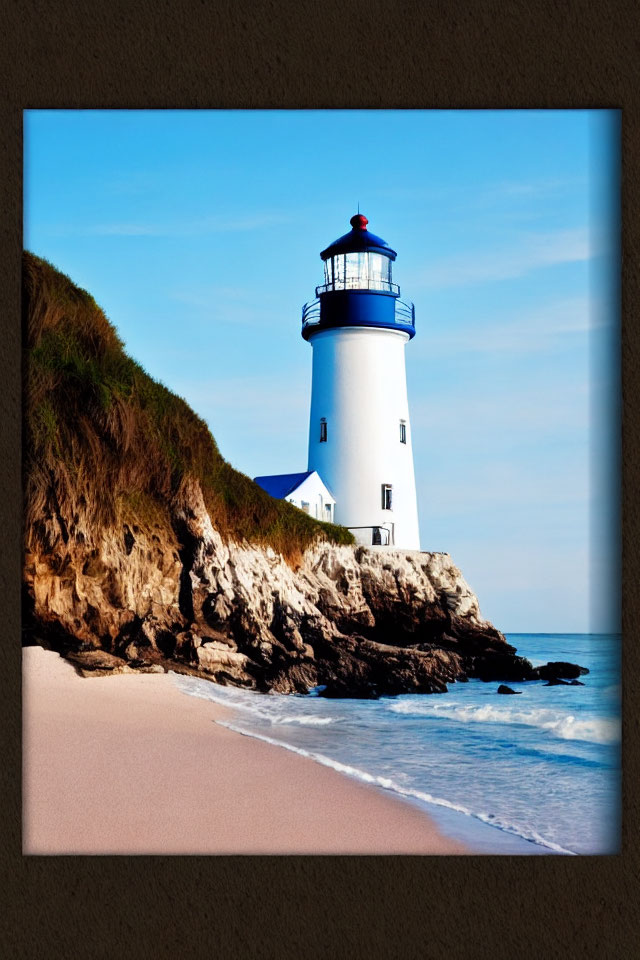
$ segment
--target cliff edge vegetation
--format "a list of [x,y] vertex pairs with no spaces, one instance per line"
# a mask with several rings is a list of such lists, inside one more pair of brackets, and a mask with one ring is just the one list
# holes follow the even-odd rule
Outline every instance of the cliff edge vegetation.
[[23,266],[23,298],[25,398],[24,479],[27,528],[43,533],[42,517],[52,510],[59,517],[80,507],[98,527],[113,523],[129,514],[170,519],[167,508],[187,478],[198,480],[212,522],[223,537],[270,546],[295,565],[307,547],[318,540],[341,544],[353,543],[353,535],[344,528],[312,519],[285,501],[275,500],[223,458],[205,422],[182,399],[147,374],[140,364],[127,355],[118,334],[92,296],[44,260],[25,252]]

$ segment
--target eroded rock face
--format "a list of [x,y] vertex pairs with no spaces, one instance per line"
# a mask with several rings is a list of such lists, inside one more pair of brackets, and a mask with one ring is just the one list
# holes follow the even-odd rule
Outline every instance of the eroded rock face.
[[448,555],[320,544],[307,551],[296,571],[270,548],[226,542],[212,526],[197,482],[185,483],[172,506],[170,526],[159,521],[122,522],[119,527],[92,533],[79,513],[60,524],[53,515],[46,520],[46,534],[28,530],[25,572],[27,630],[37,639],[67,655],[84,671],[171,668],[262,691],[301,692],[322,684],[326,696],[371,696],[410,692],[444,692],[447,683],[472,677],[510,681],[534,678],[533,669],[480,614],[477,599]]

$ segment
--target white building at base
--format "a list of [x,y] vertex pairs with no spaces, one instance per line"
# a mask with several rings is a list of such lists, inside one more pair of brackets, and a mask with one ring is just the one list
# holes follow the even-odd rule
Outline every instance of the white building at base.
[[274,498],[286,500],[316,519],[334,523],[335,499],[316,471],[307,471],[300,473],[277,475],[271,475],[255,477],[254,481]]

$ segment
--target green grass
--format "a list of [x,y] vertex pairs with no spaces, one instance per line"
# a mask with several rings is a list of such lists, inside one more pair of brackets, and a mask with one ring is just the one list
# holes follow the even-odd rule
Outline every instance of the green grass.
[[27,527],[47,509],[53,494],[68,523],[81,503],[97,525],[117,522],[124,504],[130,515],[137,502],[141,517],[168,517],[186,482],[197,479],[214,526],[228,539],[244,539],[273,548],[295,563],[306,548],[319,539],[346,545],[354,542],[352,534],[343,527],[316,521],[288,503],[273,498],[224,460],[206,424],[183,399],[149,376],[141,365],[127,355],[116,331],[92,297],[46,261],[25,252],[23,266],[23,310],[25,365],[25,486]]

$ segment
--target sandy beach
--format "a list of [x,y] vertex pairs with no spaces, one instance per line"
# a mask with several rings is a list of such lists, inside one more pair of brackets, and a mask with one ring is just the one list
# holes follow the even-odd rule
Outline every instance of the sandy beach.
[[215,703],[181,694],[167,674],[125,675],[84,679],[60,656],[36,646],[23,649],[23,853],[30,854],[461,854],[471,851],[440,833],[427,815],[407,801],[360,783],[308,759],[226,729],[215,722],[230,713]]

